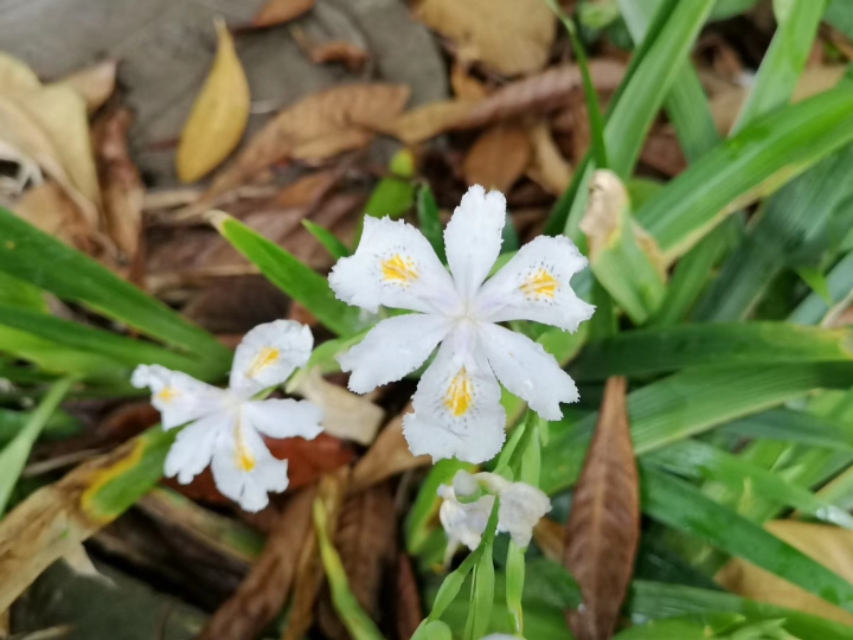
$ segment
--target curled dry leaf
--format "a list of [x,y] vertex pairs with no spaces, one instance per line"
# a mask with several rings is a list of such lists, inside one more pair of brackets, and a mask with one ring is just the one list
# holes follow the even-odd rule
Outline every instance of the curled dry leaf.
[[312,533],[311,509],[316,492],[314,488],[306,488],[292,497],[281,512],[267,539],[263,552],[238,590],[215,612],[199,636],[199,640],[245,640],[257,637],[275,618],[281,611],[288,597],[296,575],[300,550]]
[[[346,498],[338,522],[335,546],[340,555],[351,590],[366,613],[376,620],[387,607],[381,607],[382,583],[396,556],[397,525],[392,490],[386,482]],[[320,603],[318,622],[325,635],[331,638],[344,640],[350,637],[337,615],[328,593]]]
[[62,80],[61,84],[71,87],[83,97],[87,105],[88,114],[92,114],[100,108],[114,92],[116,83],[116,77],[118,64],[118,60],[105,60],[71,74]]
[[122,108],[109,113],[94,126],[93,136],[101,186],[106,230],[113,241],[124,256],[127,262],[132,262],[138,251],[142,230],[142,209],[145,190],[138,169],[131,159],[127,139],[129,128],[132,122],[132,114],[128,109]]
[[458,63],[453,65],[451,72],[450,79],[454,94],[458,99],[465,100],[479,100],[485,98],[489,92],[487,87],[481,82],[470,75],[466,67]]
[[275,163],[293,158],[322,159],[345,151],[364,147],[371,141],[373,131],[382,130],[401,113],[410,95],[409,87],[381,83],[360,83],[335,87],[309,96],[281,112],[253,137],[231,164],[217,178],[202,200],[208,202],[213,198],[250,180],[258,173]]
[[527,171],[529,176],[549,193],[555,196],[560,196],[569,186],[572,176],[572,171],[571,167],[555,143],[548,125],[544,120],[540,120],[527,131],[532,149],[531,161]]
[[531,155],[531,145],[527,134],[521,126],[514,124],[498,124],[485,131],[477,140],[468,152],[463,165],[464,176],[468,185],[480,184],[486,188],[507,192],[524,172],[528,165]]
[[12,209],[18,216],[45,232],[82,251],[89,253],[93,251],[92,237],[93,229],[80,210],[63,189],[56,182],[47,182],[29,189],[12,205]]
[[[853,624],[852,614],[762,569],[739,558],[733,558],[715,575],[715,580],[725,588],[748,598],[824,617],[849,625]],[[793,546],[848,581],[853,581],[853,532],[839,527],[788,520],[767,522],[764,526],[769,532]]]
[[216,26],[218,41],[217,54],[204,86],[195,103],[182,133],[177,152],[176,161],[178,177],[185,183],[196,181],[218,166],[238,145],[248,122],[250,107],[250,98],[248,82],[244,71],[236,52],[233,40],[223,21],[217,19]]
[[545,3],[538,0],[444,0],[420,0],[415,7],[416,15],[429,26],[452,39],[457,47],[455,56],[463,62],[481,62],[498,72],[507,76],[534,72],[545,66],[555,35],[555,16]]
[[613,633],[621,605],[629,586],[640,532],[640,518],[638,480],[626,404],[626,379],[619,377],[608,379],[595,433],[573,499],[572,509],[566,527],[566,543],[563,562],[578,582],[582,593],[584,608],[566,614],[570,625],[578,640],[608,640]]
[[[409,144],[417,143],[447,131],[478,128],[501,121],[536,113],[547,113],[565,105],[574,93],[582,89],[582,81],[579,68],[573,64],[551,68],[537,75],[510,83],[484,98],[479,100],[456,100],[435,102],[408,112],[396,120],[387,130]],[[594,84],[599,91],[610,92],[617,88],[624,74],[624,65],[610,60],[592,60],[589,65]]]
[[323,409],[323,428],[327,434],[368,446],[375,440],[376,434],[384,419],[384,411],[368,398],[353,393],[341,386],[326,381],[318,369],[314,369],[301,377],[293,390],[309,401]]
[[271,26],[288,22],[296,18],[310,10],[316,2],[316,0],[268,0],[251,22],[253,27],[264,27]]
[[381,431],[378,437],[366,454],[359,461],[354,468],[349,488],[350,492],[357,492],[408,470],[431,464],[431,459],[429,455],[414,456],[411,452],[403,434],[402,428],[404,415],[412,410],[410,404]]

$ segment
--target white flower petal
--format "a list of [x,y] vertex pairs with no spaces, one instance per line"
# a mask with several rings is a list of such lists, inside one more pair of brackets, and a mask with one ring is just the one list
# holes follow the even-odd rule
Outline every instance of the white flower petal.
[[176,477],[181,484],[187,484],[210,464],[218,437],[223,434],[227,434],[233,429],[234,421],[233,415],[226,413],[218,413],[199,420],[189,425],[179,432],[176,440],[170,449],[165,462],[164,473],[166,477]]
[[508,532],[517,546],[524,548],[528,546],[532,537],[533,529],[542,517],[551,510],[551,504],[547,495],[539,489],[525,483],[517,482],[511,484],[499,494],[500,502],[498,512],[498,532]]
[[489,460],[499,452],[505,438],[505,412],[500,403],[500,388],[477,342],[477,338],[472,328],[462,326],[454,331],[442,344],[435,360],[423,375],[413,399],[414,413],[406,415],[404,422],[404,434],[414,455],[429,454],[434,460],[453,457],[476,464]]
[[224,394],[222,390],[197,380],[184,373],[170,370],[159,365],[139,365],[133,373],[130,383],[137,388],[148,387],[152,392],[152,403],[161,413],[162,427],[167,430],[215,413],[221,412]]
[[439,495],[443,500],[439,512],[440,521],[452,544],[458,542],[463,544],[473,551],[480,545],[482,535],[486,528],[494,503],[494,496],[487,495],[471,503],[460,503],[456,497],[453,488],[442,484],[439,488]]
[[508,263],[483,286],[477,296],[476,304],[478,315],[482,320],[497,322],[512,320],[530,320],[555,326],[570,331],[575,331],[581,322],[590,319],[595,307],[578,298],[570,286],[571,276],[585,268],[588,262],[571,240],[563,236],[557,237],[540,236],[524,246],[519,251]]
[[502,242],[502,231],[506,221],[506,199],[499,191],[492,191],[487,194],[482,186],[476,185],[470,188],[455,211],[444,232],[447,258],[458,291],[465,298],[472,298],[488,275],[499,255]]
[[563,418],[559,403],[572,403],[577,401],[579,397],[575,383],[569,375],[561,369],[554,356],[546,352],[542,346],[523,335],[493,324],[485,324],[480,327],[481,338],[490,366],[500,382],[512,393],[526,401],[532,409],[545,419],[555,421]]
[[371,330],[363,340],[338,358],[343,371],[351,371],[349,389],[357,393],[366,393],[379,386],[399,380],[419,367],[424,363],[440,341],[448,334],[452,322],[441,315],[407,314],[384,320]]
[[294,321],[279,320],[269,323],[258,325],[246,334],[235,353],[230,379],[230,389],[241,397],[248,398],[265,388],[284,383],[296,368],[305,364],[309,359],[313,345],[313,338],[310,328]]
[[364,221],[364,230],[358,247],[354,255],[338,261],[329,276],[329,284],[339,299],[350,304],[375,312],[382,306],[432,313],[452,313],[461,306],[450,275],[443,266],[428,241],[416,228],[401,220],[394,221],[387,217],[379,219],[367,215]]
[[279,438],[301,437],[309,440],[314,438],[322,432],[321,421],[323,412],[319,407],[307,401],[299,401],[292,399],[270,399],[261,401],[248,401],[242,405],[242,414],[244,425],[252,428],[270,437]]
[[239,503],[244,510],[252,512],[259,511],[268,505],[268,492],[280,492],[285,490],[289,483],[287,473],[288,465],[287,461],[279,461],[271,455],[257,432],[250,427],[242,426],[234,430],[232,437],[223,437],[218,440],[212,459],[212,472],[218,490],[227,497]]

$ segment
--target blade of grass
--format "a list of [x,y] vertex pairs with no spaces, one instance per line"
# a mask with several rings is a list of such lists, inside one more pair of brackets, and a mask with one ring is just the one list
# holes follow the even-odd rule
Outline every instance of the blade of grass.
[[101,313],[172,345],[187,350],[223,373],[230,367],[232,353],[211,335],[188,321],[159,301],[117,276],[89,257],[69,247],[25,222],[6,209],[0,207],[0,228],[3,232],[0,247],[0,270],[52,293],[63,299],[82,303]]
[[309,220],[303,220],[302,224],[323,246],[332,257],[337,260],[351,255],[349,248],[338,238],[332,232]]
[[721,433],[758,440],[772,440],[825,448],[847,450],[853,453],[853,435],[843,422],[811,413],[789,409],[774,409],[734,421],[720,428]]

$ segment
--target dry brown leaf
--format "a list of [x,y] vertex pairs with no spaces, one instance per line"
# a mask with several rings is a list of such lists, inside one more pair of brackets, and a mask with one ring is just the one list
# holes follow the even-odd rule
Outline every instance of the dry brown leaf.
[[569,186],[572,176],[571,166],[563,156],[553,139],[550,129],[545,121],[541,120],[528,130],[528,134],[532,149],[531,161],[527,171],[528,175],[551,195],[560,196]]
[[221,164],[238,145],[247,125],[250,111],[250,96],[247,78],[236,52],[233,40],[223,21],[216,20],[218,47],[215,60],[203,87],[194,104],[188,120],[183,129],[176,157],[177,174],[181,181],[187,183],[196,181]]
[[288,597],[296,575],[299,553],[307,538],[312,537],[313,530],[311,517],[313,501],[316,493],[315,488],[305,488],[292,497],[278,516],[275,526],[270,532],[263,551],[247,577],[233,596],[226,601],[213,615],[199,636],[199,640],[244,640],[257,637],[274,619],[281,611]]
[[687,162],[673,128],[657,128],[650,133],[645,142],[639,160],[646,165],[670,177],[674,177],[684,171],[687,166]]
[[294,28],[291,33],[303,52],[316,64],[322,64],[340,62],[352,73],[359,73],[368,61],[369,55],[365,49],[349,42],[341,40],[317,43],[312,40],[300,28]]
[[318,159],[348,150],[364,147],[372,138],[371,132],[383,129],[400,114],[411,93],[408,87],[383,83],[366,83],[339,86],[309,96],[281,112],[253,137],[232,163],[217,178],[202,200],[207,201],[252,179],[257,173],[276,163],[295,157]]
[[[385,129],[410,145],[447,131],[473,129],[517,117],[545,113],[564,106],[574,93],[583,89],[579,68],[573,64],[551,68],[535,76],[510,83],[481,100],[471,101],[452,100],[432,103],[406,113]],[[589,65],[594,84],[600,92],[611,92],[617,88],[624,74],[624,65],[610,60],[592,60]]]
[[92,114],[100,108],[114,92],[116,83],[116,77],[118,64],[118,60],[105,60],[71,74],[62,80],[61,84],[71,87],[83,97],[87,105],[88,113]]
[[311,207],[317,204],[322,197],[340,180],[340,172],[334,169],[328,169],[309,174],[300,178],[283,188],[275,197],[275,204],[283,208]]
[[414,456],[411,452],[403,434],[403,416],[412,410],[410,404],[384,428],[365,456],[361,458],[354,468],[349,488],[349,492],[357,492],[403,472],[412,469],[431,464],[431,459],[429,455]]
[[51,181],[29,189],[12,205],[12,209],[18,216],[45,232],[86,253],[92,249],[91,238],[92,229],[76,205],[59,185]]
[[398,554],[397,566],[395,626],[399,640],[411,640],[424,617],[420,599],[420,593],[410,557],[404,551]]
[[536,544],[544,556],[549,559],[556,562],[562,562],[565,550],[565,526],[547,517],[543,517],[534,528],[533,535]]
[[[314,619],[314,605],[322,587],[325,575],[319,556],[316,536],[311,535],[301,548],[294,591],[294,597],[290,607],[288,622],[282,634],[282,640],[301,640],[312,626]],[[327,515],[330,529],[336,528],[343,503],[346,485],[349,476],[348,469],[341,469],[336,472],[322,477],[318,487],[317,495],[324,505]]]
[[253,27],[265,27],[285,23],[296,18],[310,10],[316,2],[316,0],[268,0],[251,22]]
[[300,376],[297,383],[291,389],[323,410],[322,426],[327,434],[340,438],[353,441],[366,446],[371,445],[376,438],[376,434],[384,419],[384,411],[367,397],[357,395],[343,387],[326,381],[317,368]]
[[457,46],[456,55],[461,62],[481,62],[498,72],[507,75],[516,75],[534,72],[545,66],[556,31],[555,16],[545,3],[537,0],[425,0],[420,0],[415,7],[416,15],[429,26],[452,39]]
[[[345,501],[338,522],[335,546],[339,553],[351,590],[366,613],[375,621],[387,607],[380,607],[383,578],[396,557],[397,524],[392,491],[386,482],[348,497]],[[328,593],[320,602],[318,617],[319,626],[328,638],[345,640],[350,637],[337,615]]]
[[145,190],[138,169],[131,159],[128,144],[128,131],[132,121],[132,114],[128,109],[122,108],[109,113],[94,126],[93,134],[101,187],[106,230],[116,245],[124,254],[127,262],[133,262],[138,250],[142,231],[142,209]]
[[487,87],[478,80],[469,75],[467,68],[459,64],[454,64],[451,72],[450,79],[454,94],[458,100],[480,100],[486,97],[489,93]]
[[498,124],[488,129],[481,135],[470,149],[463,163],[463,172],[468,186],[477,184],[506,193],[523,174],[528,165],[531,155],[531,145],[527,134],[522,126],[510,124]]
[[595,433],[577,486],[573,495],[572,509],[566,527],[563,562],[578,582],[583,598],[583,608],[567,613],[569,624],[578,640],[607,640],[612,636],[621,606],[630,583],[640,531],[639,486],[626,405],[626,379],[615,376],[607,381]]
[[[739,558],[733,558],[715,575],[715,580],[725,588],[748,598],[828,618],[848,625],[853,624],[853,614],[833,605],[777,576]],[[799,550],[848,581],[853,583],[853,532],[833,526],[800,522],[791,519],[767,522],[764,527],[771,533]]]

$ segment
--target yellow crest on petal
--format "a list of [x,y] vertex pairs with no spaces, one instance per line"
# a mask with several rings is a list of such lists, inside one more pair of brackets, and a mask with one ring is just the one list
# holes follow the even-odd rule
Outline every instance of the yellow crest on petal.
[[556,293],[559,284],[556,278],[545,268],[540,268],[529,276],[519,289],[527,296],[538,299],[543,298],[553,299]]
[[162,389],[157,395],[158,399],[165,403],[168,403],[179,395],[179,392],[173,388],[167,386]]
[[235,464],[242,472],[250,472],[256,467],[257,461],[245,440],[242,429],[239,424],[235,430]]
[[382,277],[385,282],[393,282],[404,286],[410,284],[419,277],[415,262],[409,257],[405,257],[399,254],[396,254],[390,258],[381,262]]
[[264,370],[273,365],[277,362],[281,355],[278,349],[271,347],[263,347],[254,358],[246,373],[247,377],[251,378],[256,376]]
[[473,382],[471,376],[463,366],[458,373],[454,376],[449,385],[444,401],[446,408],[451,412],[454,417],[460,417],[466,414],[473,405]]

